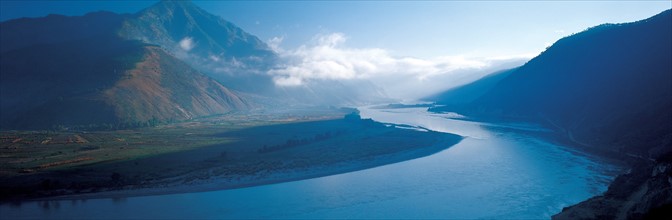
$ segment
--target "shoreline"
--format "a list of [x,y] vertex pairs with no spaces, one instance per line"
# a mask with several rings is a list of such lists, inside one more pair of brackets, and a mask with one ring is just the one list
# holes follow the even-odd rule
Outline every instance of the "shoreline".
[[23,200],[10,200],[0,202],[5,203],[80,200],[99,199],[115,199],[135,197],[154,196],[158,196],[175,194],[198,193],[245,188],[283,183],[318,178],[358,171],[389,165],[433,155],[449,148],[457,144],[465,138],[454,134],[441,133],[449,136],[443,137],[438,142],[433,145],[414,149],[405,150],[401,152],[379,155],[352,161],[344,161],[328,165],[321,165],[308,168],[286,170],[267,172],[263,174],[249,175],[240,175],[235,178],[223,178],[220,176],[210,176],[206,179],[201,179],[197,178],[189,183],[180,182],[192,176],[188,174],[175,177],[165,185],[157,184],[152,184],[146,187],[123,189],[130,186],[125,186],[120,189],[103,188],[107,191],[35,198]]

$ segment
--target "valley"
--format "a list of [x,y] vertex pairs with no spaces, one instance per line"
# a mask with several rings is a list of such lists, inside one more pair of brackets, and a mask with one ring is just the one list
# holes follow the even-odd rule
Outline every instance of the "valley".
[[0,1],[0,219],[130,218],[135,219],[258,218],[337,218],[646,219],[672,215],[672,9],[667,1],[613,2],[571,1],[551,2],[486,1],[374,2],[208,1],[164,0],[156,1]]
[[401,129],[369,120],[363,120],[351,109],[319,109],[315,109],[268,113],[231,114],[195,119],[190,121],[147,128],[106,131],[5,131],[1,132],[2,147],[0,179],[2,187],[2,200],[8,200],[60,196],[101,197],[175,193],[234,188],[317,177],[368,168],[433,154],[460,141],[461,137],[449,134]]

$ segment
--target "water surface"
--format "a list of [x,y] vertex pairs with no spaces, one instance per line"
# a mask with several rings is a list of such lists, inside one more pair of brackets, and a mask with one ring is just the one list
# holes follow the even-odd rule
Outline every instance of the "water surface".
[[479,123],[450,119],[444,115],[428,113],[425,108],[389,109],[360,108],[362,117],[388,123],[417,126],[436,131],[453,133],[467,137],[462,142],[439,153],[427,157],[355,172],[292,182],[238,189],[207,192],[111,199],[99,199],[64,201],[26,202],[19,204],[4,204],[0,206],[0,212],[3,218],[240,218],[548,218],[563,208],[604,192],[617,167],[584,155],[573,153],[565,146],[558,146],[522,132],[509,129],[486,129],[493,126],[512,127],[527,130],[544,130],[533,125],[484,125]]

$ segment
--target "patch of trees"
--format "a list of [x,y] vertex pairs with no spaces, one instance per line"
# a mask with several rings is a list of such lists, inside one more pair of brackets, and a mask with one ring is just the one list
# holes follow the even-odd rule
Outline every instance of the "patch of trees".
[[350,123],[356,124],[367,127],[384,127],[383,123],[378,123],[374,121],[371,119],[362,119],[359,113],[357,112],[353,112],[344,116],[343,120],[344,120]]
[[62,131],[73,130],[90,131],[113,130],[133,129],[136,128],[154,127],[160,125],[169,124],[177,122],[176,120],[172,119],[164,120],[160,120],[156,118],[152,118],[152,119],[144,121],[117,122],[104,123],[81,125],[64,125],[60,124],[52,125],[51,130],[54,131]]
[[344,120],[351,122],[359,122],[361,119],[361,117],[358,112],[353,112],[344,116]]

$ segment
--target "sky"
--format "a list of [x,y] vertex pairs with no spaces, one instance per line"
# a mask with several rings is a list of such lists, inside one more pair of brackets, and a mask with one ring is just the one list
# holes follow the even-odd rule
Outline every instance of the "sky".
[[[197,5],[214,14],[218,15],[266,41],[276,37],[282,37],[282,47],[295,48],[315,38],[318,34],[343,33],[347,38],[346,45],[358,48],[364,47],[385,48],[395,55],[425,58],[448,55],[483,56],[506,56],[535,53],[562,37],[602,23],[620,23],[644,19],[672,7],[672,1],[420,1],[235,1],[194,1]],[[92,11],[105,10],[122,13],[133,13],[151,5],[156,1],[22,1],[2,0],[0,4],[0,21],[21,17],[38,17],[50,14],[81,15]]]
[[[629,22],[645,19],[672,7],[672,0],[660,1],[193,1],[196,5],[235,24],[266,42],[288,61],[287,66],[268,72],[275,76],[277,85],[295,86],[311,79],[345,79],[360,78],[371,79],[378,84],[396,83],[402,88],[390,93],[408,94],[409,89],[420,86],[434,90],[467,82],[499,68],[514,67],[537,55],[554,42],[561,38],[600,24]],[[155,1],[23,1],[1,0],[0,5],[0,21],[22,17],[38,17],[50,14],[82,15],[88,12],[104,10],[120,13],[134,13],[155,3]],[[425,95],[417,94],[408,97]]]

